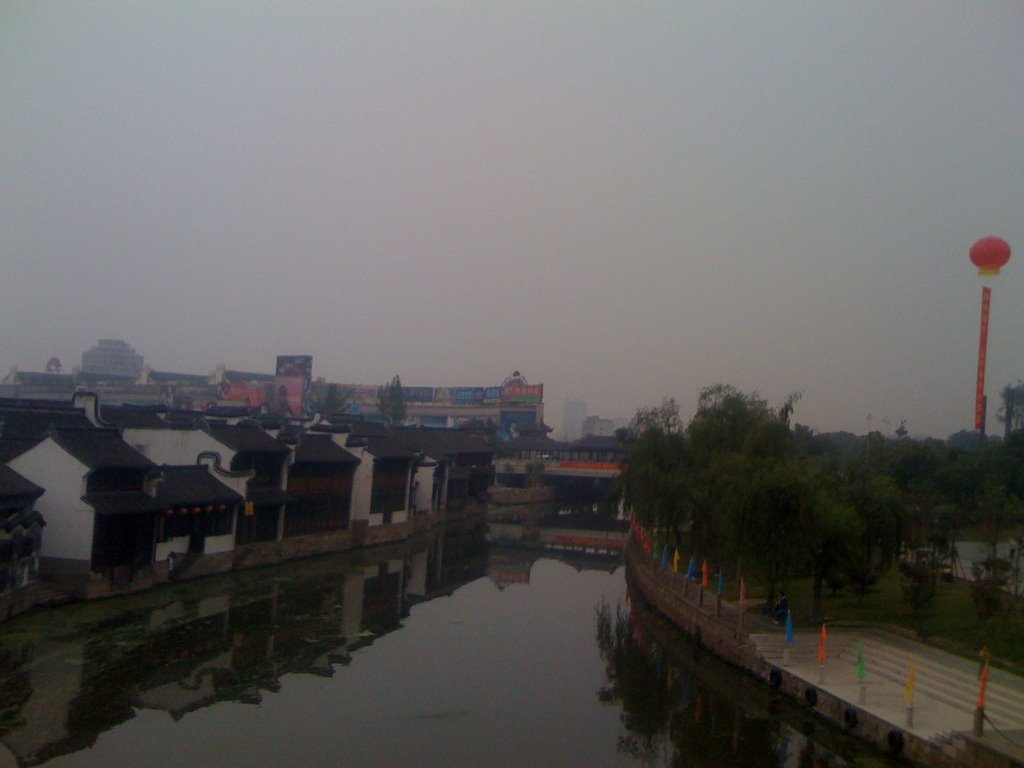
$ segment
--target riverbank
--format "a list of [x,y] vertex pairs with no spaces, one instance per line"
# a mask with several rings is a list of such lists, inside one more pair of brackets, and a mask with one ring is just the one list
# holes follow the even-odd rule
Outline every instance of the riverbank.
[[133,587],[121,589],[96,581],[99,586],[83,595],[65,587],[59,580],[39,579],[24,587],[0,595],[0,623],[37,608],[55,607],[66,604],[149,592],[165,584],[213,578],[220,575],[336,554],[376,550],[399,544],[444,525],[455,529],[476,527],[484,521],[484,508],[470,503],[465,509],[443,514],[422,514],[400,523],[370,527],[363,525],[340,531],[287,537],[280,540],[241,545],[221,558],[185,559],[161,579],[151,579],[145,588]]
[[[759,606],[749,605],[746,612],[734,604],[719,601],[718,596],[655,562],[631,538],[626,550],[627,578],[631,591],[697,641],[700,646],[759,679],[772,688],[883,751],[928,768],[1011,768],[1024,766],[1024,679],[997,671],[989,679],[980,735],[975,730],[976,665],[969,661],[883,632],[836,628],[829,628],[823,663],[819,663],[819,637],[804,632],[788,644],[784,631],[759,613]],[[857,678],[857,657],[869,648],[865,677]],[[908,706],[905,697],[911,668],[916,679]]]

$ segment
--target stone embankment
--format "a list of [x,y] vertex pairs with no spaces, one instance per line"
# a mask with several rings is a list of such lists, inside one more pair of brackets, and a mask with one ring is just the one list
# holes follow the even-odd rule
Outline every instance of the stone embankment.
[[547,503],[557,501],[559,497],[557,489],[549,486],[538,486],[526,488],[520,488],[496,485],[491,487],[488,492],[490,502],[499,505],[517,505]]
[[[760,613],[761,604],[750,604],[742,613],[736,604],[720,602],[718,596],[651,560],[632,539],[626,550],[628,580],[632,589],[672,623],[695,638],[702,647],[764,681],[769,687],[807,706],[817,714],[881,749],[917,765],[932,768],[1024,768],[1024,679],[995,669],[987,681],[984,709],[977,709],[980,684],[976,663],[885,631],[838,627],[828,627],[824,663],[819,663],[820,632],[797,631],[791,643],[787,642],[785,632]],[[858,656],[864,660],[862,677],[858,669]]]

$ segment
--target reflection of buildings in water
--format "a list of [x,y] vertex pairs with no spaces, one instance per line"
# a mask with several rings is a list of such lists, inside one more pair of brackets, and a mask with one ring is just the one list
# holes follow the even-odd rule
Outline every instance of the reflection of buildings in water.
[[529,584],[532,565],[536,558],[523,557],[517,558],[510,555],[492,555],[488,562],[488,577],[501,589],[514,584]]
[[0,766],[5,746],[21,766],[33,765],[91,746],[99,734],[133,717],[139,708],[167,711],[174,719],[220,701],[258,703],[266,691],[279,691],[282,676],[295,673],[333,675],[337,666],[350,664],[352,651],[397,628],[408,609],[410,594],[422,599],[450,592],[463,582],[445,581],[451,574],[482,573],[482,568],[442,562],[441,555],[468,554],[478,562],[487,545],[480,528],[445,539],[442,532],[387,550],[388,558],[366,564],[368,554],[316,559],[183,588],[185,594],[216,588],[223,592],[179,600],[132,616],[131,602],[108,604],[118,613],[65,634],[75,640],[32,640],[0,654]]

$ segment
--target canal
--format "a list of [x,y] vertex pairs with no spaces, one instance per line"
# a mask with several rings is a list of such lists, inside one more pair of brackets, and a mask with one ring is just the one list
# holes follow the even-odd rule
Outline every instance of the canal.
[[390,548],[317,559],[159,588],[143,595],[32,612],[0,626],[0,766],[408,766],[804,766],[891,765],[881,756],[770,693],[766,687],[713,659],[628,598],[623,566],[609,559],[556,560],[542,552],[489,548],[482,527],[463,524]]

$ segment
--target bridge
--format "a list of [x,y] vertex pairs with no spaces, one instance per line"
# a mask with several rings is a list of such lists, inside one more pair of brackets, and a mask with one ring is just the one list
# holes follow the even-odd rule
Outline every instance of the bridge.
[[528,465],[543,465],[543,477],[557,477],[589,479],[611,479],[617,477],[620,473],[620,465],[616,462],[569,460],[536,458],[527,460],[521,459],[495,459],[495,469],[498,474],[514,475],[529,475]]

